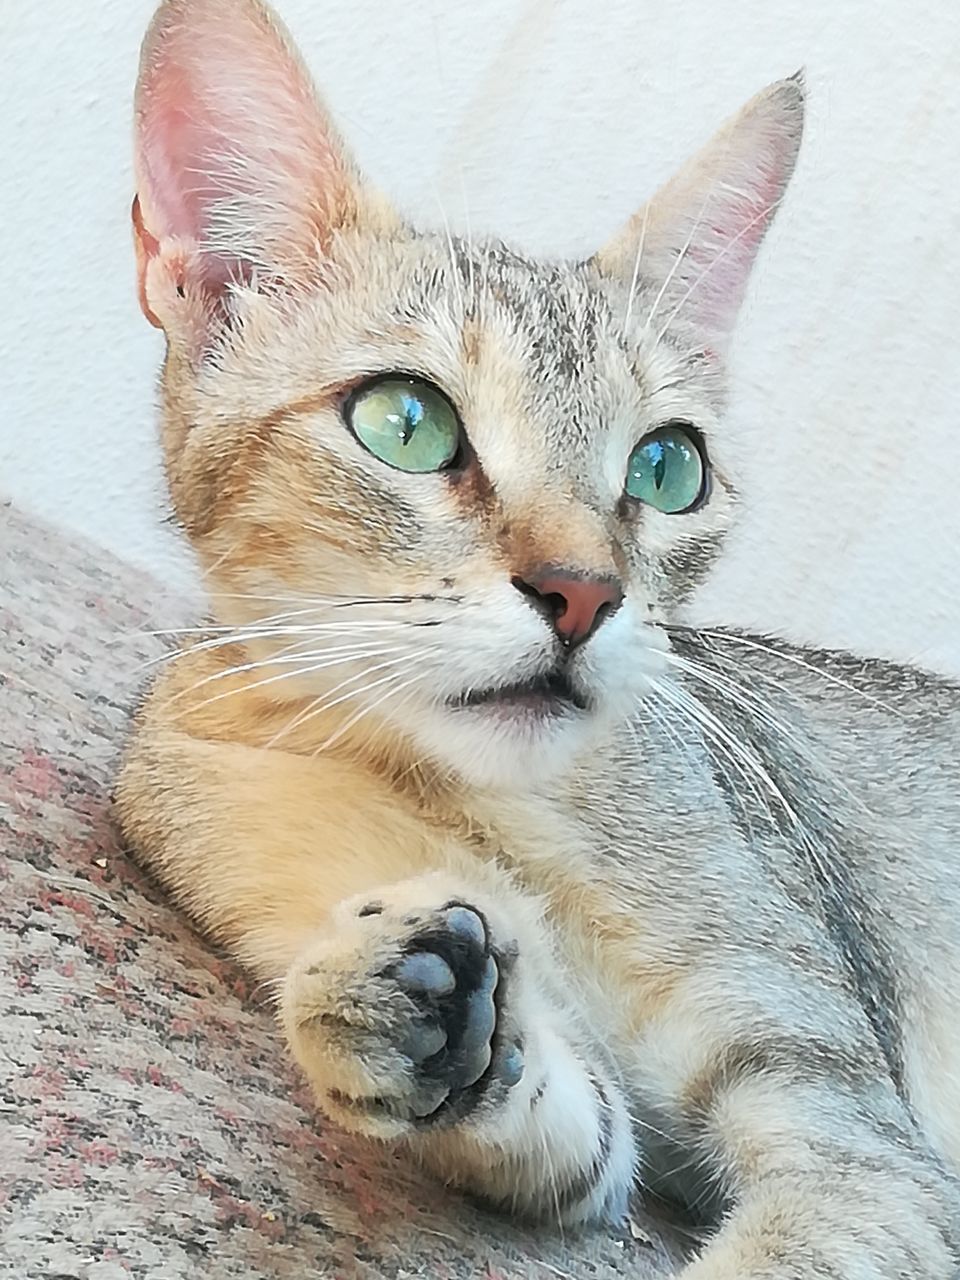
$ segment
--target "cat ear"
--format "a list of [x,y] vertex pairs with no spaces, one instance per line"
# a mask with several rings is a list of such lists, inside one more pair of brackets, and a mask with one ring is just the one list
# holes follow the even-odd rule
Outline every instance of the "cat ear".
[[644,282],[653,290],[656,329],[676,317],[700,330],[707,347],[721,352],[727,345],[758,248],[784,194],[795,164],[803,130],[804,92],[802,74],[774,83],[755,97],[633,217],[621,233],[593,259],[602,273],[622,278],[633,287]]
[[263,276],[295,283],[316,273],[320,257],[339,228],[390,219],[378,201],[362,191],[358,177],[315,94],[309,75],[280,23],[260,0],[163,0],[144,41],[136,98],[136,197],[133,214],[142,306],[149,320],[166,328],[206,329],[222,307],[229,283]]

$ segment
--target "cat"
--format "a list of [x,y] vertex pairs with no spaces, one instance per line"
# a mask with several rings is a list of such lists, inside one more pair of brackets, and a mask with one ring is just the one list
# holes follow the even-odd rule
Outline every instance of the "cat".
[[739,501],[725,396],[725,355],[752,264],[795,166],[805,97],[798,76],[765,89],[587,262],[533,262],[501,243],[415,231],[358,175],[278,20],[257,0],[164,0],[145,40],[137,92],[135,236],[142,310],[166,335],[161,431],[172,502],[205,572],[215,617],[166,669],[141,709],[116,792],[127,842],[201,925],[277,991],[280,1023],[324,1113],[347,1130],[399,1145],[443,1179],[506,1211],[574,1224],[618,1222],[634,1185],[685,1204],[713,1232],[682,1273],[686,1280],[947,1280],[960,1264],[960,688],[916,669],[685,622],[687,600],[718,558]]

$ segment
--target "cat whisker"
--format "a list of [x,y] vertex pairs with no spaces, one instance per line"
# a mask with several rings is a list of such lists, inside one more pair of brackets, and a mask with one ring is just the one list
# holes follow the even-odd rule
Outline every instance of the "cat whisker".
[[235,540],[208,565],[201,567],[201,576],[206,583],[235,553],[244,540],[242,532]]
[[[736,798],[743,819],[747,827],[751,826],[749,811],[726,766],[724,753],[716,751],[708,736],[701,735],[699,741],[713,767],[723,776],[728,793]],[[661,713],[655,700],[649,699],[645,704],[648,712],[660,731],[670,740],[684,758],[690,763],[691,767],[695,767],[691,745],[682,738],[676,726],[669,717]],[[773,820],[765,799],[751,780],[745,778],[752,793],[759,799],[761,807],[768,821],[773,825]],[[634,739],[640,750],[635,721],[632,726]],[[738,769],[740,776],[744,777],[742,770]]]
[[696,235],[702,224],[704,216],[719,184],[719,179],[715,179],[708,187],[698,211],[680,251],[676,256],[657,293],[652,304],[640,336],[642,342],[648,333],[662,301],[677,272],[685,260],[692,246]]
[[755,637],[748,637],[736,632],[713,629],[702,629],[670,626],[666,629],[695,638],[702,637],[723,644],[730,644],[770,654],[781,660],[798,666],[832,684],[858,696],[864,700],[891,715],[901,717],[900,711],[824,668],[816,666],[802,658],[795,651],[788,651]]
[[[166,637],[193,634],[201,634],[208,635],[219,632],[233,632],[241,629],[234,625],[225,625],[211,622],[200,625],[184,625],[166,628],[139,629],[122,633],[114,638],[118,639]],[[289,613],[263,616],[246,626],[267,626],[293,616]]]
[[[146,669],[161,664],[171,665],[175,662],[202,652],[209,652],[233,646],[241,647],[255,640],[281,640],[288,632],[281,631],[264,635],[247,635],[236,633],[173,650],[146,660],[140,667]],[[280,647],[261,661],[267,661],[313,645],[320,645],[326,640],[334,638],[350,642],[352,647],[362,650],[372,645],[382,644],[385,639],[396,639],[397,637],[348,636],[340,632],[334,637],[307,630],[299,639]],[[335,652],[335,646],[326,646],[323,652]],[[231,664],[230,670],[244,664]]]
[[196,634],[207,638],[189,646],[160,655],[147,661],[146,665],[171,660],[178,657],[219,648],[233,644],[241,645],[260,640],[282,639],[289,636],[322,639],[328,636],[347,636],[351,634],[368,639],[375,632],[391,632],[408,631],[411,627],[428,625],[425,622],[357,622],[280,625],[265,628],[199,627],[151,633],[160,636],[176,636]]
[[[395,683],[370,705],[363,707],[339,727],[336,732],[312,752],[313,757],[318,755],[332,746],[362,719],[370,714],[390,698],[396,696],[421,680],[422,676],[416,675],[397,685]],[[401,678],[401,673],[392,673],[369,686],[351,693],[350,697],[360,696],[385,683],[394,682]]]
[[422,601],[460,603],[462,596],[431,592],[398,593],[385,596],[373,595],[340,595],[306,596],[271,595],[235,592],[220,592],[212,591],[208,593],[212,599],[251,600],[255,601],[287,603],[308,606],[350,607],[356,605],[413,603]]
[[[135,632],[129,634],[139,637],[166,637],[192,634],[213,637],[220,635],[235,637],[239,640],[264,636],[292,634],[305,634],[313,632],[392,630],[403,629],[424,624],[419,620],[373,619],[320,621],[309,623],[285,623],[282,618],[296,616],[292,614],[258,620],[239,625],[213,624]],[[303,610],[304,615],[317,610]]]
[[748,715],[755,715],[777,733],[784,741],[789,743],[816,769],[846,794],[859,807],[866,812],[865,806],[845,785],[837,776],[835,771],[825,764],[813,749],[812,744],[795,733],[773,710],[767,702],[752,691],[720,673],[706,669],[702,665],[669,650],[665,655],[667,661],[714,690]]
[[711,712],[688,690],[671,682],[653,681],[654,687],[664,699],[699,725],[704,734],[716,744],[751,789],[763,808],[769,815],[771,823],[776,828],[776,820],[770,805],[769,795],[775,797],[788,820],[800,831],[800,823],[795,812],[758,757],[737,740],[720,720]]
[[[250,683],[245,682],[234,688],[225,690],[198,703],[192,704],[179,713],[194,712],[228,698],[297,678],[303,678],[333,666],[342,665],[352,661],[357,661],[374,655],[366,654],[347,653],[342,656],[304,665],[298,665],[293,671],[287,671]],[[169,706],[182,695],[178,694],[170,698],[165,705]],[[223,675],[229,675],[233,672],[227,671]],[[270,665],[268,661],[263,665]]]
[[[738,807],[745,828],[753,835],[753,812],[748,802],[749,796],[754,799],[764,822],[773,831],[777,831],[777,825],[766,793],[751,775],[716,737],[701,729],[700,736],[701,745],[710,765],[722,779],[728,796],[734,799]],[[663,728],[671,724],[665,717]],[[699,723],[692,716],[689,721],[694,724]]]
[[[666,682],[656,682],[663,696],[695,718],[705,733],[718,737],[733,755],[729,756],[731,764],[735,763],[734,756],[738,758],[776,802],[816,872],[818,881],[829,895],[836,896],[838,892],[830,866],[830,848],[817,840],[800,819],[795,809],[757,755],[738,743],[720,719],[716,716],[690,691]],[[778,826],[768,798],[765,806],[774,822]]]
[[[355,690],[341,697],[330,697],[350,685],[379,671],[396,667],[408,659],[409,655],[404,651],[400,656],[387,659],[348,677],[310,702],[307,707],[292,718],[281,730],[265,743],[266,748],[272,747],[285,736],[314,718],[325,713],[349,698],[367,690]],[[367,685],[366,689],[377,687],[378,681],[371,685]]]
[[270,656],[225,667],[199,679],[192,685],[171,696],[167,705],[205,686],[232,676],[237,676],[270,667],[285,666],[303,666],[317,660],[339,658],[344,654],[347,661],[372,656],[378,656],[385,652],[398,652],[399,648],[385,649],[376,644],[371,646],[343,645],[297,653],[293,651],[313,642],[313,637],[282,648]]
[[623,319],[622,328],[624,335],[628,334],[639,278],[646,238],[649,216],[649,202],[644,205],[639,241],[629,288],[627,305]]
[[[419,677],[413,677],[406,683],[391,691],[389,697],[398,699],[394,710],[399,710],[409,703],[414,693],[422,690],[422,683]],[[369,708],[363,708],[353,717],[352,722],[343,727],[343,732],[351,730],[382,703],[388,700],[385,695]],[[371,736],[376,736],[380,729],[371,726]],[[443,775],[448,777],[452,775],[448,772]]]
[[[694,753],[690,744],[685,741],[670,718],[662,713],[655,699],[649,698],[644,700],[645,710],[660,733],[664,735],[690,767],[695,767]],[[747,808],[737,788],[732,784],[732,780],[721,755],[717,754],[706,735],[700,735],[698,740],[716,770],[723,775],[730,794],[736,796],[744,821],[749,821]],[[644,749],[640,741],[638,721],[632,720],[628,726],[638,751],[642,755]],[[754,794],[758,794],[754,785],[750,784]],[[766,810],[765,802],[761,796],[761,805]]]

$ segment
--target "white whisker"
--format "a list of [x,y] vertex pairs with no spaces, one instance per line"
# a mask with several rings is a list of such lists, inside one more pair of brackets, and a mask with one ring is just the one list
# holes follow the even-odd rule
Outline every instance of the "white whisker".
[[705,192],[704,198],[684,243],[676,257],[659,290],[653,301],[641,334],[641,341],[646,336],[662,301],[677,272],[684,261],[691,248],[694,238],[702,223],[704,215],[719,183],[717,178]]
[[[293,670],[280,673],[252,683],[243,683],[236,687],[214,695],[196,704],[191,704],[181,713],[194,712],[228,698],[297,678],[303,678],[334,666],[341,665],[375,655],[367,654],[359,655],[348,653],[339,657],[299,666]],[[178,693],[169,699],[166,705],[170,705],[182,695]],[[227,676],[233,672],[226,671]]]
[[654,681],[655,686],[664,698],[700,726],[701,730],[723,750],[730,763],[738,772],[768,814],[772,824],[776,824],[769,802],[763,794],[767,791],[777,799],[789,820],[799,829],[800,824],[793,809],[756,755],[740,744],[720,721],[685,687],[666,682]]
[[778,716],[765,700],[732,679],[670,651],[665,659],[727,699],[735,708],[739,708],[748,716],[755,716],[795,749],[831,785],[842,791],[863,812],[867,811],[865,805],[846,785],[833,769],[822,760],[809,740],[800,736]]
[[899,717],[901,713],[895,708],[823,668],[816,666],[800,657],[797,653],[766,644],[754,637],[746,637],[738,633],[705,629],[690,631],[693,636],[701,635],[715,641],[734,644],[761,652],[768,653],[802,668],[815,675],[862,698],[885,712]]
[[378,656],[387,653],[404,651],[397,647],[385,649],[376,645],[343,645],[297,653],[290,652],[312,642],[312,638],[283,648],[273,655],[256,660],[225,667],[199,679],[188,687],[171,696],[170,704],[205,686],[232,676],[237,676],[270,667],[287,666],[306,668],[315,661],[325,663],[329,659],[349,661]]
[[[734,236],[730,238],[710,261],[703,271],[693,281],[678,302],[657,335],[657,342],[659,343],[686,303],[695,291],[711,273],[727,256],[735,247],[758,223],[773,213],[781,203],[783,196],[765,207],[757,214]],[[652,313],[647,322],[652,319]]]
[[361,695],[382,682],[377,682],[331,700],[331,696],[359,680],[364,679],[381,670],[395,667],[409,660],[409,654],[404,650],[399,656],[373,665],[345,679],[314,699],[283,728],[266,743],[265,747],[271,747],[289,733],[318,716],[324,714],[347,699]]
[[[311,753],[315,756],[328,749],[344,736],[359,720],[370,714],[384,702],[418,682],[421,676],[414,676],[397,686],[395,684],[371,704],[362,708],[339,727],[337,731]],[[371,689],[392,681],[396,682],[400,677],[400,673],[392,673],[358,692],[366,695]],[[358,696],[356,691],[349,696]]]

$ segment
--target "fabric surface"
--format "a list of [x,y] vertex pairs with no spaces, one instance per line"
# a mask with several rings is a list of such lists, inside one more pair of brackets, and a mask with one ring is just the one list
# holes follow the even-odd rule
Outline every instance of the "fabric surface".
[[651,1224],[638,1213],[623,1233],[590,1233],[564,1241],[555,1229],[526,1230],[487,1215],[413,1172],[396,1156],[348,1138],[325,1125],[286,1054],[266,996],[194,932],[119,847],[110,814],[110,787],[136,693],[164,646],[145,632],[184,624],[184,607],[132,569],[31,522],[8,507],[0,507],[0,1180],[0,1274],[24,1280],[186,1280],[193,1277],[361,1278],[413,1276],[517,1280],[644,1278],[673,1270]]

